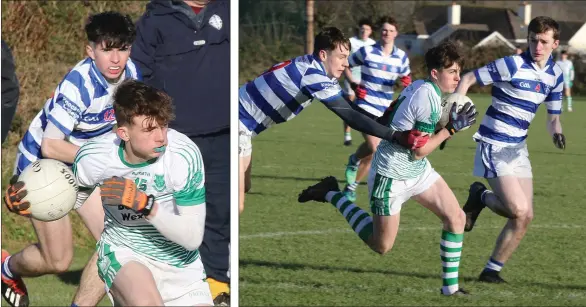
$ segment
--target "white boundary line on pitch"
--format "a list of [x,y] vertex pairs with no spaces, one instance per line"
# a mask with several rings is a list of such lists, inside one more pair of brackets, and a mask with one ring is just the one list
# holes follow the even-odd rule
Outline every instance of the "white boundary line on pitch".
[[[240,240],[254,239],[259,238],[271,238],[306,235],[320,235],[336,233],[354,232],[349,228],[336,228],[334,229],[314,230],[283,232],[272,232],[252,234],[241,234],[239,237]],[[566,224],[538,224],[536,225],[529,225],[529,229],[533,228],[544,229],[579,229],[586,228],[586,225]],[[414,227],[404,226],[399,228],[399,231],[403,230],[416,231],[438,231],[443,227],[439,223],[437,226],[429,227]],[[476,226],[475,229],[500,229],[504,226]]]

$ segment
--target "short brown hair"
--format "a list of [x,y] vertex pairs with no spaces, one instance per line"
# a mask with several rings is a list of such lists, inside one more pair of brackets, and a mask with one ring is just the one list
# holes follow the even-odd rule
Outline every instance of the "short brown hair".
[[447,40],[428,50],[425,55],[425,61],[428,72],[431,72],[432,69],[443,69],[451,67],[454,63],[458,63],[461,68],[463,67],[464,63],[464,59],[457,46],[453,41]]
[[553,40],[559,40],[560,33],[559,24],[553,19],[549,17],[545,16],[540,16],[533,18],[530,22],[528,26],[528,36],[530,31],[536,34],[544,33],[550,30],[554,31],[553,32]]
[[133,124],[133,117],[145,115],[152,127],[155,120],[160,126],[164,126],[174,119],[174,108],[171,97],[164,92],[142,82],[131,79],[122,82],[117,88],[113,96],[113,106],[118,126],[127,126]]
[[381,29],[385,23],[387,23],[394,26],[395,27],[397,32],[399,31],[399,27],[398,23],[396,19],[390,16],[383,16],[379,19],[378,23],[378,27]]
[[344,35],[342,31],[335,27],[326,27],[320,32],[316,35],[314,42],[314,50],[313,54],[317,57],[321,50],[332,51],[339,47],[339,46],[343,46],[350,50],[350,42],[348,38]]

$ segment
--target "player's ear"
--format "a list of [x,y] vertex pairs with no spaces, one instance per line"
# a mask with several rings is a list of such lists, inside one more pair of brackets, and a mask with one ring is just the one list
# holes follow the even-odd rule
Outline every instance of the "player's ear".
[[126,142],[130,139],[129,138],[128,128],[124,126],[118,126],[116,129],[116,133],[118,137],[122,140]]
[[91,44],[87,44],[89,45],[86,45],[86,52],[89,57],[93,60],[95,60],[95,55],[93,47],[92,48]]
[[320,61],[324,62],[325,60],[326,62],[327,56],[327,51],[322,49],[323,50],[320,50],[318,54]]
[[439,77],[439,70],[437,69],[432,69],[430,72],[431,79],[435,81],[438,81]]

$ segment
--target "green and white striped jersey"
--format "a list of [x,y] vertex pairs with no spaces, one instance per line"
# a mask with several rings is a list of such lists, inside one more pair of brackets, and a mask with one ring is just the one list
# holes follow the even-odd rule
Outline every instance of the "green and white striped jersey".
[[[399,97],[394,104],[392,113],[390,126],[397,131],[407,131],[412,129],[416,129],[422,132],[433,134],[435,127],[441,116],[441,91],[433,82],[426,80],[417,80],[403,90]],[[397,143],[382,140],[378,147],[373,159],[372,164],[377,173],[386,177],[398,180],[403,180],[415,178],[423,173],[428,162],[427,158],[419,160],[414,159],[411,150],[403,147]]]
[[[146,193],[155,196],[159,209],[178,214],[177,206],[192,206],[205,204],[204,171],[203,161],[198,147],[186,136],[172,129],[167,129],[168,144],[163,154],[156,158],[140,164],[129,164],[124,157],[124,143],[113,133],[83,145],[78,152],[72,167],[80,187],[92,188],[100,184],[106,179],[116,176],[134,180],[138,188]],[[167,239],[141,215],[121,206],[104,206],[105,216],[105,225],[101,240],[110,245],[126,247],[143,256],[177,267],[184,267],[199,258],[199,250],[189,251],[180,245]]]

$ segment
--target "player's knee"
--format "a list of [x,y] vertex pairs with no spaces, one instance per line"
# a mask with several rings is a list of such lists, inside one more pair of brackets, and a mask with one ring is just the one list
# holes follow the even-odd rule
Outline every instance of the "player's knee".
[[66,272],[69,268],[72,262],[73,257],[73,253],[64,253],[57,256],[50,256],[50,258],[45,258],[48,268],[51,274],[52,273],[57,274]]
[[458,210],[456,210],[444,217],[443,222],[444,220],[444,225],[456,232],[459,232],[463,230],[466,222],[466,216],[463,210],[458,207]]
[[385,255],[386,253],[390,252],[394,244],[394,242],[388,242],[384,240],[377,240],[377,241],[370,244],[372,249],[372,250],[381,255]]
[[45,248],[41,245],[38,245],[41,251],[42,256],[46,266],[46,270],[50,273],[54,273],[56,274],[66,272],[72,262],[73,258],[73,248],[71,247],[62,246],[61,249],[56,250],[52,250]]
[[516,220],[523,220],[532,219],[532,211],[528,205],[522,204],[517,204],[519,205],[515,205],[511,206],[512,210],[511,209],[512,214],[512,218]]

